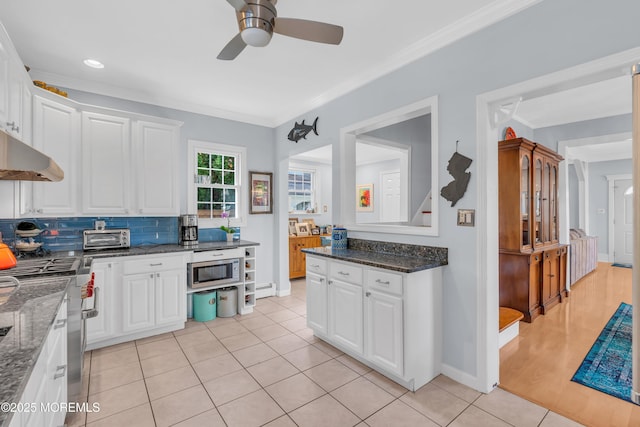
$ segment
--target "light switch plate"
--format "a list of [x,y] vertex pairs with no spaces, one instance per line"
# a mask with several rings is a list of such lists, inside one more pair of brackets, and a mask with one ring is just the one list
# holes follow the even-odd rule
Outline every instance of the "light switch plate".
[[466,226],[473,227],[475,224],[475,209],[459,209],[457,216],[457,222],[458,226]]

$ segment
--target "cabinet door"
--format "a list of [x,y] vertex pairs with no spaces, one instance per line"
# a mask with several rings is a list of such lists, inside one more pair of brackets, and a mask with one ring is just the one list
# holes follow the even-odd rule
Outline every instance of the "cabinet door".
[[129,194],[131,185],[130,174],[130,121],[126,118],[89,112],[82,112],[83,192],[83,213],[99,215],[110,214],[127,214],[129,210]]
[[179,137],[179,127],[144,121],[139,121],[135,123],[134,144],[136,159],[135,169],[137,181],[136,208],[137,214],[152,215],[179,215],[178,178],[178,160],[177,149]]
[[332,279],[328,281],[329,309],[328,315],[329,325],[329,337],[357,354],[363,354],[363,292],[361,286],[355,285],[338,280]]
[[8,100],[8,112],[6,122],[6,127],[7,131],[22,141],[22,139],[24,129],[23,116],[23,89],[22,70],[18,69],[19,64],[11,64],[9,71]]
[[78,198],[80,178],[79,174],[80,126],[79,114],[75,109],[54,101],[36,95],[34,99],[33,132],[33,147],[49,156],[64,170],[64,179],[59,182],[33,182],[33,202],[36,215],[42,216],[55,215],[76,215],[78,211]]
[[[120,310],[120,305],[114,304],[114,300],[117,296],[118,292],[116,285],[115,274],[116,265],[112,262],[94,262],[92,266],[92,273],[94,273],[94,285],[98,290],[99,295],[97,299],[98,303],[97,307],[98,313],[97,317],[87,319],[86,324],[87,345],[91,345],[102,340],[110,338],[115,335],[115,330],[114,319],[117,317]],[[85,299],[83,307],[86,309],[95,307],[96,300],[95,296],[90,298]]]
[[542,289],[541,293],[543,310],[543,314],[560,300],[560,262],[560,249],[546,250],[543,255],[542,284]]
[[402,298],[371,290],[366,292],[365,296],[366,314],[366,357],[378,365],[400,376],[403,376],[403,305]]
[[186,322],[186,274],[184,270],[173,270],[156,273],[155,296],[155,315],[156,325],[169,324],[179,322]]
[[127,275],[123,276],[122,285],[122,328],[125,333],[153,328],[155,324],[155,313],[156,309],[155,300],[155,279],[156,273],[142,273],[144,274]]
[[289,241],[289,262],[290,278],[295,278],[304,277],[305,273],[306,265],[306,259],[305,254],[300,251],[304,246],[304,240],[300,238],[291,238]]
[[4,40],[0,40],[0,128],[5,129],[8,117],[9,101],[9,60],[9,55],[4,44],[3,46]]
[[323,335],[327,335],[327,282],[326,277],[309,272],[307,272],[306,280],[307,322],[307,326],[317,332]]

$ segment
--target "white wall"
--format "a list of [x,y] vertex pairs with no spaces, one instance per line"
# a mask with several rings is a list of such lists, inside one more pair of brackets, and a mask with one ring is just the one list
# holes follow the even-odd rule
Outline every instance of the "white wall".
[[[487,117],[476,117],[476,100],[478,95],[561,70],[637,46],[636,16],[640,16],[640,2],[616,0],[607,2],[561,0],[541,2],[508,19],[439,50],[325,105],[303,114],[299,118],[321,116],[323,123],[322,134],[309,140],[307,149],[329,144],[334,145],[334,219],[340,223],[340,211],[335,202],[340,199],[339,170],[354,167],[342,163],[339,154],[339,129],[437,94],[439,105],[439,182],[445,184],[451,180],[444,167],[455,150],[456,139],[460,141],[457,151],[475,160],[484,147],[476,146],[476,120],[486,121]],[[440,234],[437,238],[368,232],[350,233],[352,237],[449,247],[449,266],[444,268],[443,347],[443,370],[457,379],[480,389],[487,387],[482,381],[486,366],[481,366],[478,324],[485,321],[478,289],[498,285],[479,283],[479,254],[487,249],[477,246],[478,237],[476,228],[456,226],[456,212],[458,208],[476,208],[478,204],[477,161],[469,169],[472,175],[467,192],[454,209],[447,202],[440,203]],[[294,144],[286,142],[286,136],[293,123],[286,123],[277,128],[278,160],[301,149]],[[484,212],[477,211],[476,219],[482,219]]]

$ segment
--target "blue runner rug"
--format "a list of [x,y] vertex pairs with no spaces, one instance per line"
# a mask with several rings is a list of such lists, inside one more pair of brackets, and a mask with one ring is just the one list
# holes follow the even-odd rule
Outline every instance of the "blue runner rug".
[[615,267],[632,268],[632,264],[626,263],[614,263],[611,265]]
[[572,379],[573,381],[624,400],[629,401],[632,387],[632,306],[622,302],[618,309],[608,322]]

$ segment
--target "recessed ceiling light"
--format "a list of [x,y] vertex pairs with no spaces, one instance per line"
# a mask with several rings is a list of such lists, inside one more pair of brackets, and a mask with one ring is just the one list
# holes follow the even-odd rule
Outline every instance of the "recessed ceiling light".
[[104,64],[101,63],[101,62],[94,59],[86,59],[83,61],[85,65],[86,65],[93,68],[100,69],[104,68]]

